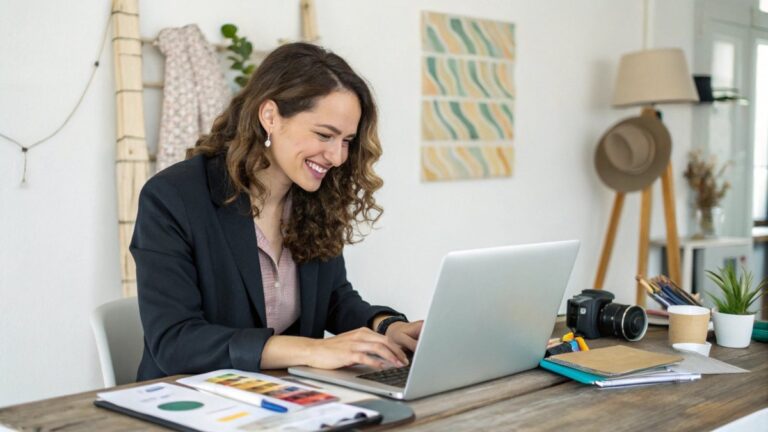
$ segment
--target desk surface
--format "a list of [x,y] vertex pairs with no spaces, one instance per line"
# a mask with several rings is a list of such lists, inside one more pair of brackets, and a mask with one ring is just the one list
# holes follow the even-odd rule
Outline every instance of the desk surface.
[[[543,370],[538,369],[417,400],[408,403],[417,415],[414,422],[400,426],[397,430],[418,431],[523,429],[549,430],[566,427],[570,430],[594,430],[596,425],[618,431],[658,429],[693,430],[708,430],[727,423],[768,406],[768,345],[753,341],[748,349],[730,349],[713,346],[711,356],[752,371],[744,374],[708,375],[693,383],[667,384],[625,389],[601,389],[576,383]],[[164,429],[142,421],[95,407],[92,403],[99,390],[29,403],[0,409],[0,424],[23,430],[48,431],[56,430],[73,431],[152,431]],[[651,327],[643,340],[631,346],[653,350],[666,347],[666,328]],[[626,342],[609,337],[589,342],[591,347],[597,347]],[[561,323],[557,325],[554,335],[564,334]],[[173,381],[172,377],[160,381]]]

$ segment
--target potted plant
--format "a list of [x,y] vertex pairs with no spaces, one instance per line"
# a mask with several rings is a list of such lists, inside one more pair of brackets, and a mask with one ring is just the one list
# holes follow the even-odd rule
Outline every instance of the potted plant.
[[718,169],[716,168],[717,162],[714,156],[705,159],[700,151],[694,151],[689,154],[689,160],[684,175],[693,193],[693,200],[695,204],[698,232],[692,237],[697,238],[715,237],[718,233],[719,225],[721,225],[724,215],[719,205],[730,185],[723,177],[730,163],[725,163]]
[[221,26],[221,32],[224,37],[231,40],[230,45],[226,48],[233,53],[227,57],[232,63],[230,68],[235,71],[239,71],[240,74],[233,79],[240,88],[244,88],[252,74],[255,70],[256,66],[249,61],[253,51],[253,44],[244,36],[237,35],[238,29],[234,24],[228,23]]
[[714,327],[717,344],[725,347],[736,348],[744,348],[749,346],[755,314],[749,310],[752,304],[768,291],[768,278],[763,279],[756,287],[752,288],[753,277],[751,272],[743,268],[739,277],[733,265],[726,265],[725,268],[719,268],[717,273],[707,270],[707,275],[717,286],[720,291],[720,297],[707,292],[716,306],[713,315]]

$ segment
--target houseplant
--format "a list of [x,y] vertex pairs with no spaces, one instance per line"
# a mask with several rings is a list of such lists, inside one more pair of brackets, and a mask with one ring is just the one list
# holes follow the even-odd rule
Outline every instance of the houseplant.
[[730,187],[730,183],[722,179],[729,163],[725,163],[718,170],[716,157],[712,156],[705,159],[700,151],[694,151],[689,154],[689,160],[684,175],[693,193],[693,199],[696,209],[698,231],[693,237],[698,238],[713,237],[717,235],[717,228],[723,216],[719,203],[724,197],[726,192]]
[[716,305],[713,315],[714,326],[717,344],[725,347],[736,348],[744,348],[749,346],[755,314],[749,310],[752,304],[768,291],[768,278],[763,279],[756,287],[752,287],[753,277],[751,272],[742,267],[741,275],[737,275],[734,265],[729,264],[723,268],[719,268],[717,273],[707,270],[707,275],[716,285],[720,291],[719,296],[707,293]]
[[238,29],[234,24],[228,23],[221,26],[221,32],[223,36],[231,41],[227,49],[233,53],[227,57],[232,63],[230,68],[241,73],[233,79],[239,87],[243,88],[247,83],[256,66],[249,62],[253,49],[252,43],[244,36],[237,35]]

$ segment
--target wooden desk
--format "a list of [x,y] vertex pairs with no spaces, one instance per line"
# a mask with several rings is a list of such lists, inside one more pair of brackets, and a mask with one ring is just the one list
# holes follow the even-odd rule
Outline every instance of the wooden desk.
[[[768,406],[768,345],[753,341],[749,349],[730,349],[713,346],[711,356],[752,371],[744,374],[708,375],[693,383],[657,385],[637,388],[604,390],[580,384],[539,369],[533,370],[469,387],[409,402],[416,414],[416,420],[397,429],[410,431],[554,429],[583,430],[605,429],[620,430],[710,430]],[[92,406],[97,390],[89,392],[19,405],[0,409],[0,424],[23,430],[48,431],[157,431],[166,429]],[[651,327],[643,341],[630,345],[651,350],[666,347],[666,328]],[[610,337],[589,342],[593,348],[625,342]],[[563,335],[562,324],[558,324],[554,335]],[[173,381],[172,377],[160,381]]]

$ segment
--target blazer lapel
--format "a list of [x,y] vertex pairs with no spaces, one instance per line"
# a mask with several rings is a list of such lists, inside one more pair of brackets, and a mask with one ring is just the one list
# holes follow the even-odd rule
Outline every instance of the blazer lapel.
[[208,160],[208,181],[212,199],[217,206],[216,213],[247,291],[252,304],[256,311],[262,324],[266,326],[266,312],[262,279],[259,261],[259,254],[254,223],[250,213],[250,200],[247,194],[241,193],[235,202],[229,204],[225,204],[226,199],[232,195],[232,189],[228,182],[224,162],[224,156],[221,155]]
[[[300,336],[312,337],[313,333],[315,314],[316,300],[318,285],[317,276],[318,278],[318,268],[319,264],[315,260],[299,265],[300,303],[301,301],[300,332]],[[324,323],[321,323],[321,327],[324,328]]]

